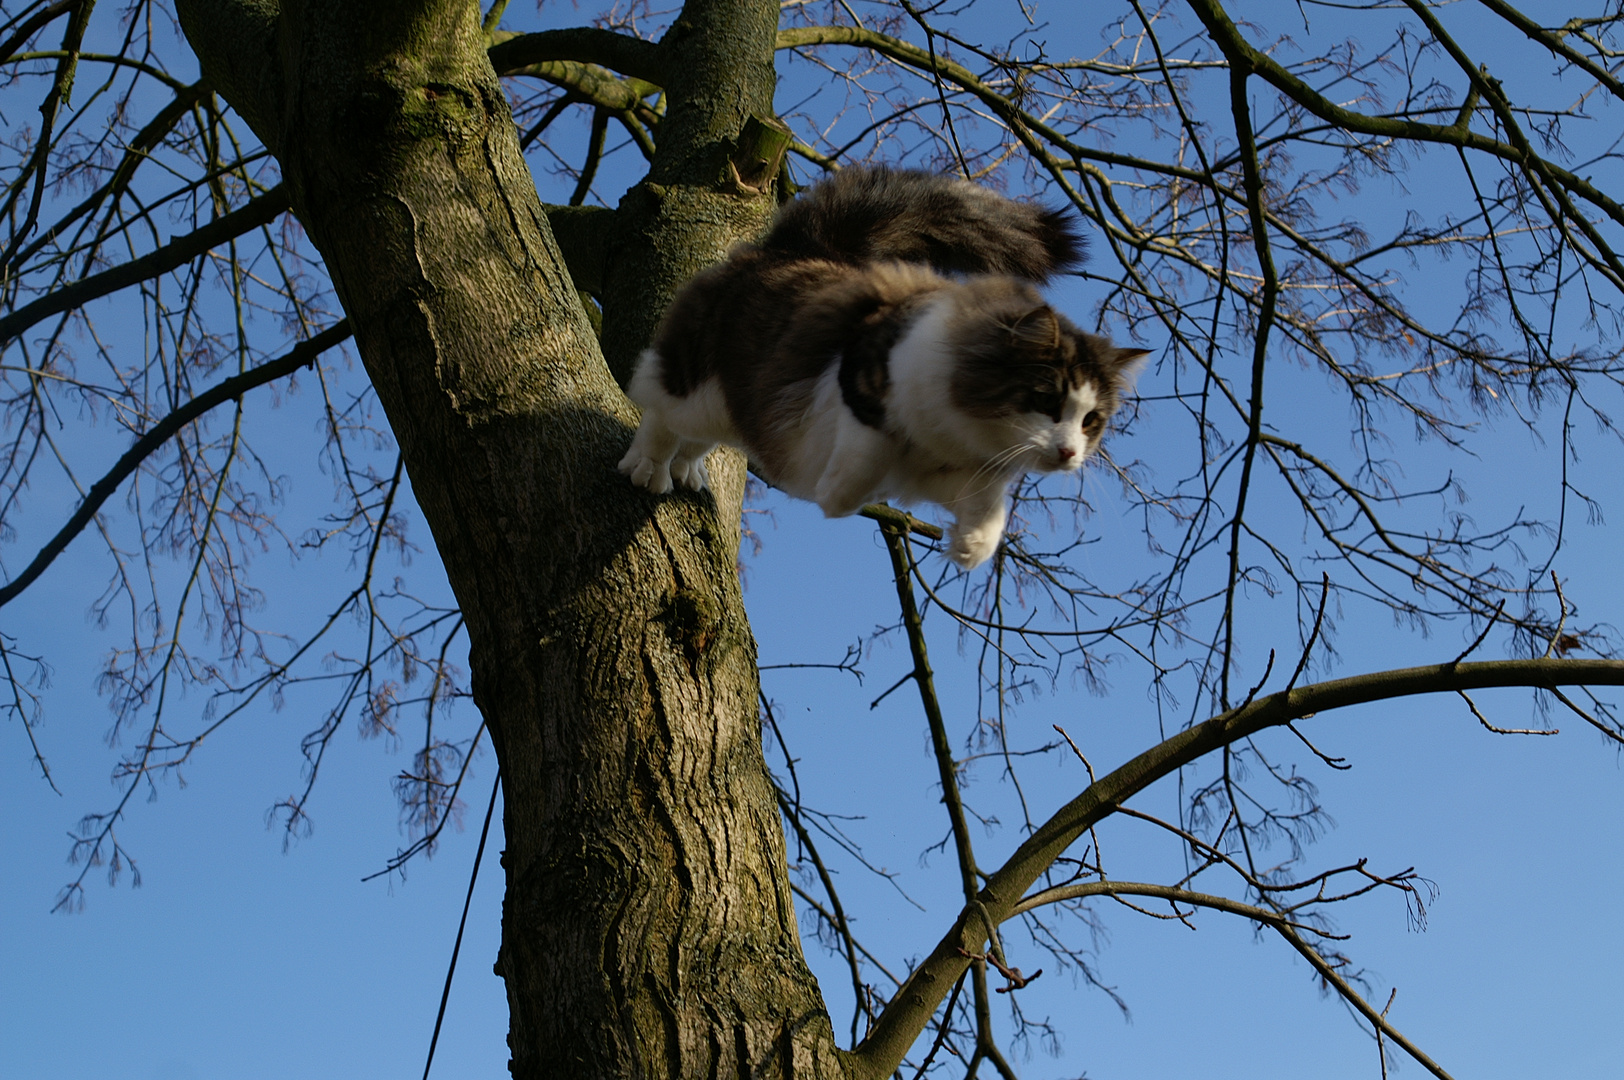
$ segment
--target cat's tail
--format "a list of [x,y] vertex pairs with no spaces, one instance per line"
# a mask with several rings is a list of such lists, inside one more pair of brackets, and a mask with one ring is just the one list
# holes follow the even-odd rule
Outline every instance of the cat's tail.
[[1003,274],[1040,282],[1081,263],[1085,247],[1070,215],[1032,203],[1014,201],[969,181],[925,172],[874,167],[851,167],[837,172],[783,208],[760,247],[798,258],[818,258],[857,263],[892,260],[927,264],[943,272]]

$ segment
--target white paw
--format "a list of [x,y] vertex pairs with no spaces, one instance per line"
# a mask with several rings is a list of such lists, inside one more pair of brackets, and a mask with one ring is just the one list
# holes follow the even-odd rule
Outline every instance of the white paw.
[[708,471],[702,458],[688,458],[678,457],[670,464],[670,475],[675,483],[694,491],[704,491],[709,485]]
[[635,448],[619,462],[619,471],[627,475],[635,486],[643,487],[655,494],[664,494],[670,492],[673,486],[671,471],[668,464],[657,462]]
[[950,529],[948,535],[949,544],[947,552],[949,558],[960,567],[967,570],[973,569],[988,560],[996,551],[1002,538],[1002,530],[965,530]]

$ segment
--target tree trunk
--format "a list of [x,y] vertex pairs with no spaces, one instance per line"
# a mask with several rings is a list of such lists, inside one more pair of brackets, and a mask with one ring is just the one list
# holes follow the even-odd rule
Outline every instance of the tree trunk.
[[[843,1076],[845,1068],[818,990],[801,954],[779,819],[761,755],[754,648],[735,573],[743,466],[737,457],[713,462],[714,494],[647,497],[614,470],[636,418],[600,354],[522,159],[504,94],[487,60],[476,8],[465,1],[179,0],[181,20],[211,83],[255,128],[280,161],[296,213],[324,258],[469,626],[475,699],[489,725],[505,783],[507,892],[498,972],[507,980],[515,1077]],[[623,371],[682,278],[764,223],[771,198],[720,183],[728,145],[751,110],[770,116],[775,0],[694,0],[668,36],[670,109],[653,174],[620,208],[606,279],[606,341]]]

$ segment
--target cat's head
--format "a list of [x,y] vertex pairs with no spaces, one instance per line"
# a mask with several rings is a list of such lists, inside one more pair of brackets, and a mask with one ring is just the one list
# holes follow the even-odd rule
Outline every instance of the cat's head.
[[984,289],[979,303],[964,312],[951,333],[955,356],[951,390],[953,405],[971,421],[971,435],[989,457],[1010,465],[1010,471],[1068,471],[1076,469],[1095,451],[1108,424],[1148,353],[1142,349],[1118,348],[1104,338],[1081,331],[1026,286],[1009,283],[1003,287]]

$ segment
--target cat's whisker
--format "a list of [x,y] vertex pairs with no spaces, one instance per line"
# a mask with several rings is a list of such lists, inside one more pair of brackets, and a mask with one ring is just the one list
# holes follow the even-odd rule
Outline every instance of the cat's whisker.
[[1013,460],[1020,453],[1020,447],[1006,449],[1000,452],[973,472],[966,480],[966,486],[990,473],[996,474],[1003,465]]
[[[1025,444],[1016,444],[999,452],[991,459],[978,468],[965,482],[960,492],[960,496],[978,494],[986,490],[992,482],[1007,483],[1007,478],[1001,477],[1002,467],[1025,453],[1029,447]],[[971,485],[988,473],[994,474],[987,483],[982,484],[979,488],[971,489]]]
[[967,483],[976,481],[988,473],[998,470],[1000,466],[1014,459],[1010,449],[1005,449],[986,462],[973,472],[968,479]]

